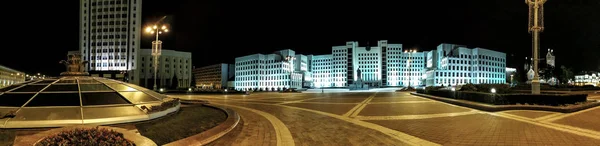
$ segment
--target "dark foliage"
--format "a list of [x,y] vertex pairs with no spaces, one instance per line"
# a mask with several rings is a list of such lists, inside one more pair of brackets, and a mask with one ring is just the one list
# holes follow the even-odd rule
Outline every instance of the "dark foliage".
[[100,128],[99,127],[87,129],[81,128],[77,128],[73,130],[67,131],[63,131],[55,135],[47,137],[38,143],[37,145],[50,146],[75,145],[86,146],[110,146],[114,145],[125,146],[134,146],[135,144],[131,141],[124,138],[123,134],[110,129]]
[[[442,90],[438,87],[427,87],[425,90],[421,89],[417,89],[417,93],[421,93],[426,94],[448,98],[456,99],[465,100],[484,103],[498,105],[526,104],[549,105],[557,106],[555,105],[573,104],[581,102],[585,102],[587,99],[587,94],[537,94],[519,93],[499,94],[495,94],[487,92],[465,91],[458,91]],[[477,90],[486,90],[487,85],[483,85]],[[504,90],[504,88],[499,88],[499,92]],[[470,90],[474,87],[466,87]]]

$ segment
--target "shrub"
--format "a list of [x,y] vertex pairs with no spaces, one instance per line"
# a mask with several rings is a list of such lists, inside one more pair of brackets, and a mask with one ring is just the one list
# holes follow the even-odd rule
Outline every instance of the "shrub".
[[[521,93],[505,94],[509,92],[508,87],[497,85],[484,85],[464,88],[460,91],[440,90],[440,87],[428,87],[425,89],[420,89],[416,92],[426,94],[448,98],[472,101],[484,103],[497,105],[516,104],[528,104],[549,105],[553,105],[574,104],[580,102],[585,102],[587,99],[587,94],[537,94]],[[497,89],[497,94],[489,93],[489,88],[493,87]],[[475,88],[479,91],[464,91],[467,90],[473,90]],[[484,92],[478,92],[480,91],[486,91]]]
[[123,134],[109,129],[94,127],[96,128],[91,128],[87,129],[83,128],[77,128],[73,130],[63,131],[55,135],[50,136],[40,141],[37,145],[47,146],[76,145],[86,146],[91,145],[107,145],[134,146],[135,144],[131,141],[124,138]]
[[470,84],[466,84],[461,87],[460,91],[478,91],[477,87],[473,84],[469,83]]

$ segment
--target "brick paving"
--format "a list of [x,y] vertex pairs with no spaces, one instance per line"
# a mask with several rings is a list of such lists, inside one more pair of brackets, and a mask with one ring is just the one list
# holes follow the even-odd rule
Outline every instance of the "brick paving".
[[514,115],[528,118],[533,119],[549,115],[554,114],[554,112],[535,111],[534,111],[507,111],[506,113]]
[[357,115],[362,116],[384,116],[405,115],[431,114],[447,113],[466,112],[470,110],[468,109],[462,108],[434,102],[428,102],[426,103],[403,103],[381,104],[369,104]]
[[[373,130],[375,125],[361,125],[322,114],[305,111],[298,108],[342,115],[352,110],[356,110],[360,119],[368,119],[363,121],[380,125],[391,130],[443,145],[600,145],[600,140],[587,136],[575,135],[573,131],[565,129],[569,132],[561,131],[556,129],[566,130],[560,127],[544,127],[540,121],[533,121],[533,119],[553,114],[553,112],[523,111],[506,111],[502,113],[524,117],[532,121],[521,121],[509,117],[486,112],[465,114],[460,114],[474,110],[467,108],[453,106],[436,101],[410,95],[404,92],[380,92],[363,108],[352,109],[375,93],[321,93],[303,94],[257,93],[250,96],[244,95],[227,96],[217,95],[208,101],[238,106],[261,111],[271,115],[283,123],[290,133],[296,145],[407,145],[377,130]],[[260,115],[247,110],[232,108],[242,115],[243,126],[238,127],[224,137],[210,144],[212,145],[275,145],[277,141],[272,123]],[[566,125],[589,130],[600,131],[600,107],[586,112],[568,116],[554,121],[555,125]],[[427,118],[416,118],[378,119],[372,117],[404,117],[407,116],[423,116]],[[204,96],[191,96],[186,97],[192,99],[209,99]],[[284,103],[278,106],[270,104]]]
[[465,116],[412,120],[397,120],[367,121],[397,130],[424,139],[444,145],[600,145],[600,140],[567,133],[552,129],[504,118],[485,114],[478,114],[474,115],[465,115]]
[[337,97],[321,98],[309,100],[306,100],[306,102],[325,102],[342,103],[359,103],[365,100],[368,96],[367,97],[361,98],[343,98]]
[[298,107],[302,108],[316,110],[339,115],[343,115],[344,114],[350,110],[355,106],[359,104],[323,104],[303,103],[291,103],[289,104],[285,104],[283,105],[290,106]]
[[406,145],[406,143],[396,140],[380,132],[367,128],[354,125],[354,124],[330,117],[299,110],[275,106],[245,103],[236,103],[234,105],[247,107],[263,111],[272,114],[283,122],[290,131],[294,139],[296,145],[312,146],[313,145],[324,145],[331,146],[338,145],[342,146],[353,145]]
[[235,128],[230,132],[222,137],[211,143],[209,145],[217,146],[226,145],[248,145],[265,146],[276,145],[277,141],[273,127],[269,121],[263,117],[255,113],[244,110],[237,109],[233,108],[241,117],[241,121],[236,128]]
[[554,123],[567,125],[586,129],[590,129],[595,131],[600,132],[600,107],[597,107],[597,108],[578,114],[571,116],[565,117],[565,118],[554,121],[552,122]]

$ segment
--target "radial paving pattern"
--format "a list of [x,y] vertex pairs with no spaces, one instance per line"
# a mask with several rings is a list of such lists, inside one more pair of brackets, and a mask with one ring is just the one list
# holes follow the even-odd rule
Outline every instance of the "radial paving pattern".
[[[553,112],[523,111],[484,112],[415,96],[405,92],[381,92],[325,93],[294,93],[290,94],[272,93],[257,93],[249,95],[175,95],[183,99],[197,99],[208,100],[216,105],[234,109],[239,112],[245,123],[241,127],[217,141],[214,145],[226,144],[237,145],[277,145],[289,138],[293,139],[295,145],[600,145],[600,131],[598,124],[600,107],[580,112],[566,114]],[[279,130],[290,131],[290,135],[277,134]]]
[[0,128],[52,127],[76,124],[108,124],[137,121],[151,119],[177,110],[178,106],[167,110],[150,114],[147,110],[143,110],[142,106],[150,107],[154,105],[160,105],[164,102],[172,100],[165,96],[144,88],[123,82],[102,78],[80,76],[78,77],[63,77],[55,79],[36,80],[14,85],[0,89],[0,116],[4,116],[10,113],[14,114],[15,118],[3,117],[0,121]]

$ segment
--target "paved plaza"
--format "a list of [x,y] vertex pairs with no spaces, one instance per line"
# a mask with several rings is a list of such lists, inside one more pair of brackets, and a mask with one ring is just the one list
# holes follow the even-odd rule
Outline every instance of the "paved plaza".
[[[216,145],[303,145],[307,146],[320,145],[562,145],[600,145],[600,107],[593,108],[569,114],[541,111],[514,111],[488,112],[462,107],[411,95],[407,92],[374,91],[373,92],[321,93],[256,93],[249,95],[170,95],[183,99],[208,100],[212,105],[233,109],[241,115],[241,124],[229,133],[211,144]],[[590,94],[590,99],[600,99],[600,94]]]

